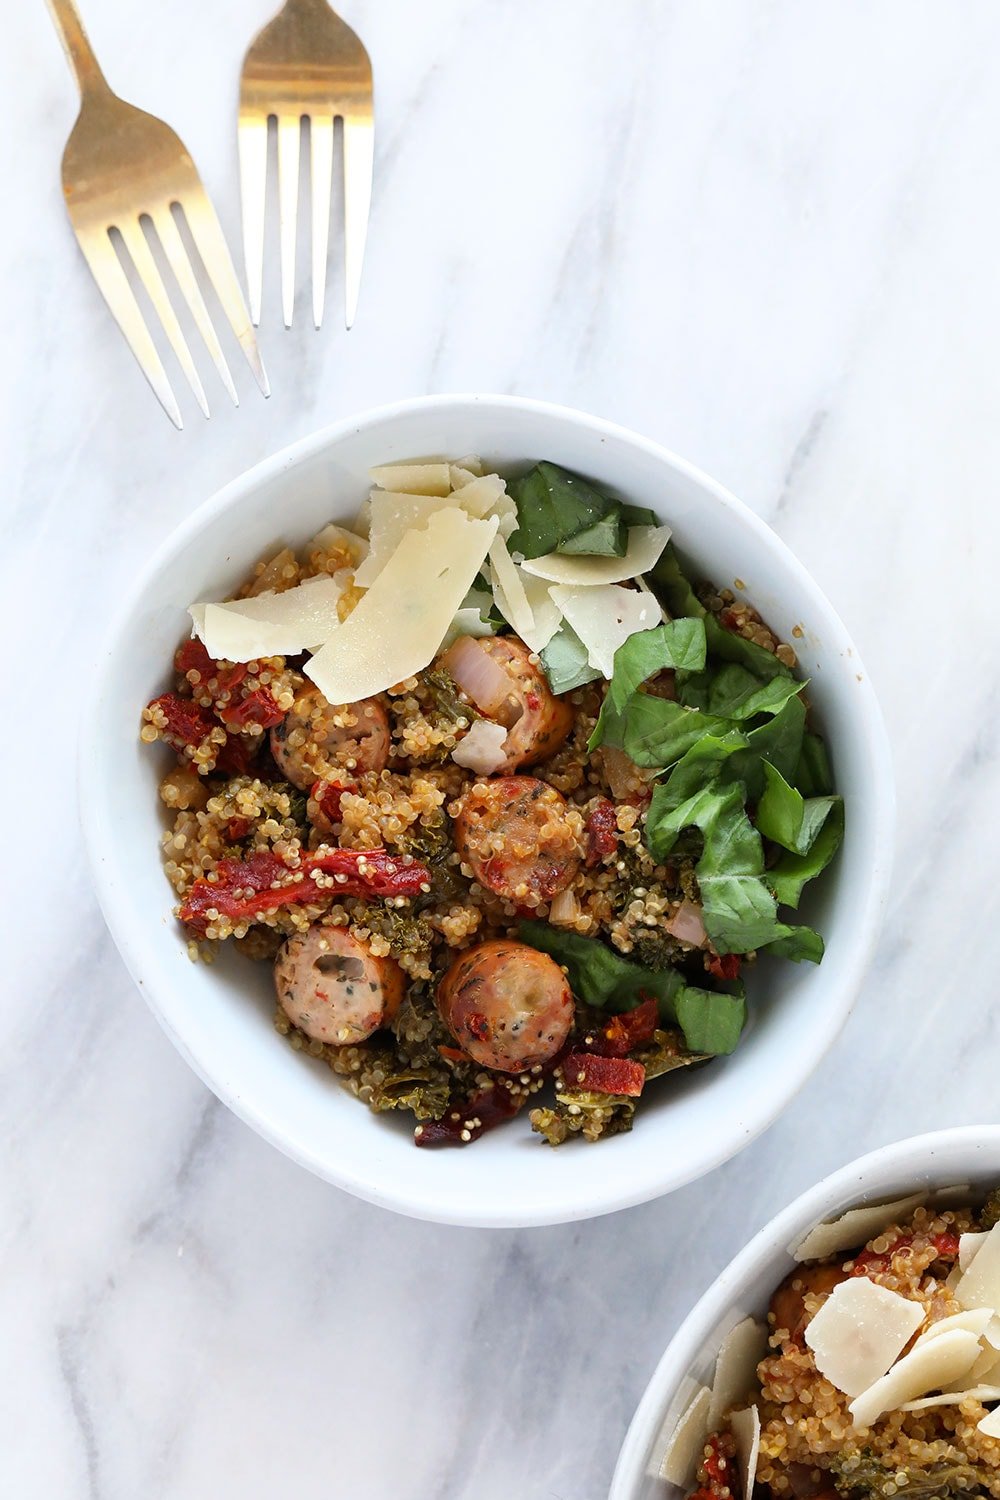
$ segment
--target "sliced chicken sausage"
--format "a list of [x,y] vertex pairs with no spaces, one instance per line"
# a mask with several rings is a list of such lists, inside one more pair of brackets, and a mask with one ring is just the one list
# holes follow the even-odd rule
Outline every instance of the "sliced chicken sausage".
[[394,960],[373,955],[370,950],[343,927],[328,925],[321,920],[286,941],[275,959],[275,979],[279,1003],[292,1023],[312,1039],[336,1046],[357,1044],[391,1021],[405,994],[405,973]]
[[272,754],[283,775],[300,790],[309,791],[316,781],[339,767],[356,773],[384,769],[391,745],[387,710],[379,699],[373,698],[346,705],[331,705],[315,686],[306,686],[297,696],[291,709],[282,721],[271,730],[270,743]]
[[466,794],[454,826],[455,847],[480,884],[520,907],[534,907],[548,901],[571,884],[579,869],[583,819],[552,786],[534,777],[507,776],[476,782]]
[[461,637],[446,651],[439,664],[448,671],[468,699],[482,714],[507,728],[503,762],[496,768],[501,772],[512,772],[551,757],[565,742],[574,721],[570,704],[555,696],[529,648],[515,635],[480,638]]
[[522,943],[501,940],[483,943],[462,954],[450,967],[439,986],[437,999],[440,1015],[460,1046],[481,1066],[513,1074],[552,1059],[564,1046],[572,1023],[574,1006],[566,975],[551,957]]
[[775,1330],[783,1330],[795,1341],[799,1341],[810,1318],[804,1300],[807,1294],[824,1295],[832,1291],[836,1285],[847,1278],[847,1273],[838,1265],[821,1265],[809,1267],[798,1267],[784,1280],[772,1296],[769,1311],[773,1317]]

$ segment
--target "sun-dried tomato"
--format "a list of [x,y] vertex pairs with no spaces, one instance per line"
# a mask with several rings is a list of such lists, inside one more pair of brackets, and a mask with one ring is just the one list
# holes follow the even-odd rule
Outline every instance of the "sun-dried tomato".
[[466,1145],[477,1139],[487,1131],[514,1117],[523,1106],[526,1096],[522,1093],[515,1094],[499,1083],[489,1087],[476,1091],[464,1099],[452,1100],[442,1119],[417,1124],[414,1133],[415,1144],[421,1147]]
[[[882,1274],[890,1269],[892,1258],[901,1251],[911,1247],[916,1237],[912,1233],[900,1236],[882,1253],[864,1250],[854,1257],[850,1276],[865,1276]],[[946,1231],[934,1237],[930,1241],[937,1253],[937,1258],[946,1261],[956,1261],[959,1253],[959,1236],[951,1231]]]
[[561,1065],[565,1086],[569,1089],[636,1097],[641,1094],[645,1080],[645,1069],[640,1063],[624,1058],[608,1057],[592,1053],[574,1052],[563,1058]]
[[217,683],[216,693],[232,692],[247,676],[248,665],[239,663],[224,667],[209,655],[203,643],[197,637],[183,642],[175,654],[174,663],[176,672],[186,678],[189,671],[197,671],[200,679],[198,686],[205,686],[210,680]]
[[592,868],[601,863],[604,858],[614,852],[617,846],[617,823],[615,806],[610,800],[601,799],[588,814],[585,821],[586,854],[585,861],[587,868]]
[[217,725],[211,710],[175,693],[163,693],[148,705],[150,709],[159,709],[167,720],[166,726],[159,731],[163,739],[175,750],[180,751],[186,747],[200,746]]
[[253,825],[253,819],[243,816],[235,816],[230,818],[226,826],[226,838],[231,843],[237,843],[247,836]]
[[742,963],[742,956],[738,954],[729,954],[721,955],[708,952],[705,956],[705,966],[709,973],[722,980],[731,981],[737,979],[740,975]]
[[[430,881],[430,870],[416,862],[406,865],[385,850],[327,850],[304,856],[296,866],[290,866],[268,851],[257,851],[243,860],[223,858],[216,866],[214,881],[199,877],[191,887],[179,913],[182,922],[203,933],[211,920],[207,914],[212,909],[233,921],[254,920],[262,914],[286,906],[323,901],[334,896],[416,896]],[[315,871],[335,876],[336,884],[331,888],[319,888],[310,875]]]
[[252,724],[267,729],[281,722],[285,715],[268,689],[261,687],[217,707],[216,711],[219,718],[227,728],[241,730]]
[[255,757],[264,737],[258,736],[253,739],[237,734],[230,734],[225,744],[220,748],[216,757],[215,769],[220,773],[231,777],[255,774]]
[[612,1058],[626,1057],[634,1049],[651,1041],[659,1021],[659,1008],[655,997],[649,997],[638,1004],[630,1011],[608,1017],[592,1033],[594,1037],[593,1050],[600,1055]]
[[699,1487],[689,1500],[741,1500],[741,1488],[736,1459],[736,1443],[729,1432],[716,1432],[707,1437],[697,1473]]
[[345,792],[355,792],[357,788],[356,782],[319,779],[311,787],[309,813],[311,822],[322,833],[329,834],[341,820],[341,802]]

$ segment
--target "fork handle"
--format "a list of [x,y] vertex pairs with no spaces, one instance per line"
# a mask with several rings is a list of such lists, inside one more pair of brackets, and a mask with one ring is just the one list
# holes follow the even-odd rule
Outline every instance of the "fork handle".
[[82,95],[95,88],[107,89],[108,86],[91,45],[74,0],[48,0],[49,8],[69,61],[74,71]]

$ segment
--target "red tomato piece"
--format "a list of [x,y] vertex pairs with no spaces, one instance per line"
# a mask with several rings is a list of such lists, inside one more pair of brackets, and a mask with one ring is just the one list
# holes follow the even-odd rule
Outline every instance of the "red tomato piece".
[[641,1095],[645,1080],[645,1069],[640,1063],[624,1058],[607,1057],[592,1053],[574,1052],[567,1055],[560,1064],[566,1088],[633,1097]]
[[588,814],[585,820],[586,854],[585,861],[587,868],[593,868],[616,849],[618,833],[615,806],[610,800],[602,798]]
[[415,1145],[422,1147],[466,1145],[477,1139],[487,1131],[516,1116],[525,1101],[524,1094],[515,1095],[507,1088],[495,1083],[490,1087],[475,1092],[464,1099],[452,1101],[442,1119],[417,1124],[414,1134]]
[[594,1048],[600,1055],[611,1058],[623,1058],[636,1048],[651,1041],[659,1021],[658,1005],[654,996],[640,1002],[630,1011],[609,1017],[598,1029]]

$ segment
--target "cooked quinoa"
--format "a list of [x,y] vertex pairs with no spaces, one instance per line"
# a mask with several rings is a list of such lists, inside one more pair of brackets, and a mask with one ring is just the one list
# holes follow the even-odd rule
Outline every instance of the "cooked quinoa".
[[[756,1390],[749,1397],[759,1411],[761,1430],[756,1487],[770,1496],[856,1500],[969,1495],[1000,1495],[1000,1439],[978,1428],[996,1398],[960,1394],[954,1403],[933,1405],[917,1410],[888,1409],[866,1426],[857,1426],[849,1408],[852,1399],[821,1373],[806,1334],[809,1325],[839,1284],[860,1276],[918,1305],[923,1316],[912,1339],[925,1335],[930,1327],[965,1310],[958,1294],[960,1236],[993,1227],[997,1219],[997,1195],[983,1209],[918,1207],[911,1216],[889,1225],[858,1249],[804,1264],[791,1273],[772,1298],[768,1316],[768,1352],[757,1367]],[[742,1500],[736,1465],[729,1463],[720,1484],[719,1460],[736,1451],[727,1425],[707,1439],[698,1476],[697,1500]],[[908,1340],[899,1358],[913,1346]]]
[[[757,956],[751,946],[713,941],[702,919],[698,874],[704,844],[697,827],[681,832],[666,855],[650,848],[647,823],[660,769],[635,760],[607,736],[603,680],[553,692],[548,664],[501,624],[492,636],[459,638],[422,671],[357,704],[330,704],[305,672],[306,657],[274,656],[241,663],[212,659],[198,638],[178,646],[170,688],[144,709],[141,739],[169,754],[159,790],[166,816],[163,859],[191,956],[209,962],[222,942],[276,971],[276,1029],[294,1048],[326,1064],[373,1110],[409,1109],[419,1144],[464,1143],[530,1104],[531,1126],[552,1145],[578,1135],[590,1141],[630,1129],[643,1085],[661,1075],[732,1049],[745,1018],[741,973]],[[775,676],[798,695],[794,654],[733,591],[684,584],[688,614],[714,623],[720,671],[741,671],[764,689]],[[287,546],[259,564],[234,597],[252,600],[324,577],[338,581],[338,617],[346,620],[365,592],[354,583],[355,556],[344,534],[332,526],[299,552]],[[711,673],[657,669],[638,691],[672,709],[683,692],[716,692]],[[503,725],[504,762],[487,773],[468,763],[462,744],[484,722]],[[509,686],[504,703],[486,705],[463,685],[485,673]],[[700,1018],[712,999],[727,1012],[727,1040],[713,1034]]]

